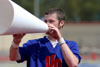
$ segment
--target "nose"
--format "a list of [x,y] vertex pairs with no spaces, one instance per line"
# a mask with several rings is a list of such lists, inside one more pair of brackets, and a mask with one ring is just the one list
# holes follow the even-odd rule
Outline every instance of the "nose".
[[51,24],[48,22],[46,22],[46,24]]

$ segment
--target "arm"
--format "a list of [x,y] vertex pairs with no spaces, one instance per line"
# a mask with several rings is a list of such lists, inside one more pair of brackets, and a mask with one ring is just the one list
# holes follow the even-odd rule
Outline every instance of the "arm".
[[59,29],[54,26],[50,24],[49,25],[48,24],[49,28],[52,32],[48,32],[47,34],[56,39],[60,42],[58,43],[63,45],[61,45],[61,50],[65,61],[68,66],[69,67],[77,67],[78,65],[78,59],[72,52],[67,45],[62,37],[61,33],[60,33]]
[[13,35],[13,42],[10,48],[10,52],[9,57],[11,61],[14,61],[22,59],[21,58],[21,56],[20,56],[18,48],[21,41],[21,40],[25,34],[17,34]]
[[61,49],[64,57],[65,62],[67,63],[69,67],[77,67],[78,66],[78,62],[79,62],[77,58],[72,52],[66,44],[67,43],[65,43],[61,45]]

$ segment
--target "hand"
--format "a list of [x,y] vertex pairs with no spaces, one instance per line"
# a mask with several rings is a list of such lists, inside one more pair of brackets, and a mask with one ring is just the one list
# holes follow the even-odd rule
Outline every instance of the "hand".
[[25,33],[21,33],[23,34],[14,34],[13,37],[13,41],[16,45],[20,45],[19,44],[24,36],[25,36]]
[[62,36],[58,28],[51,24],[48,24],[49,30],[46,34],[54,38],[55,39],[59,40]]

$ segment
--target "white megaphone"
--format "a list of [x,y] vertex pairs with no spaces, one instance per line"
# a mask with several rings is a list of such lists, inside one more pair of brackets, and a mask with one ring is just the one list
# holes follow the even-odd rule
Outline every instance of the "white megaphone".
[[47,24],[42,21],[36,17],[34,16],[30,13],[12,1],[10,0],[0,0],[0,35],[7,35],[11,34],[26,33],[42,33],[47,31],[48,29],[48,28]]

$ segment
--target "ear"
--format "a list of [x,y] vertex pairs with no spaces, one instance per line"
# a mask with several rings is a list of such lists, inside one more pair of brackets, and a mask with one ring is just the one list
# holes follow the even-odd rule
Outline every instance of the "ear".
[[60,26],[63,27],[65,22],[64,21],[63,19],[60,23]]

